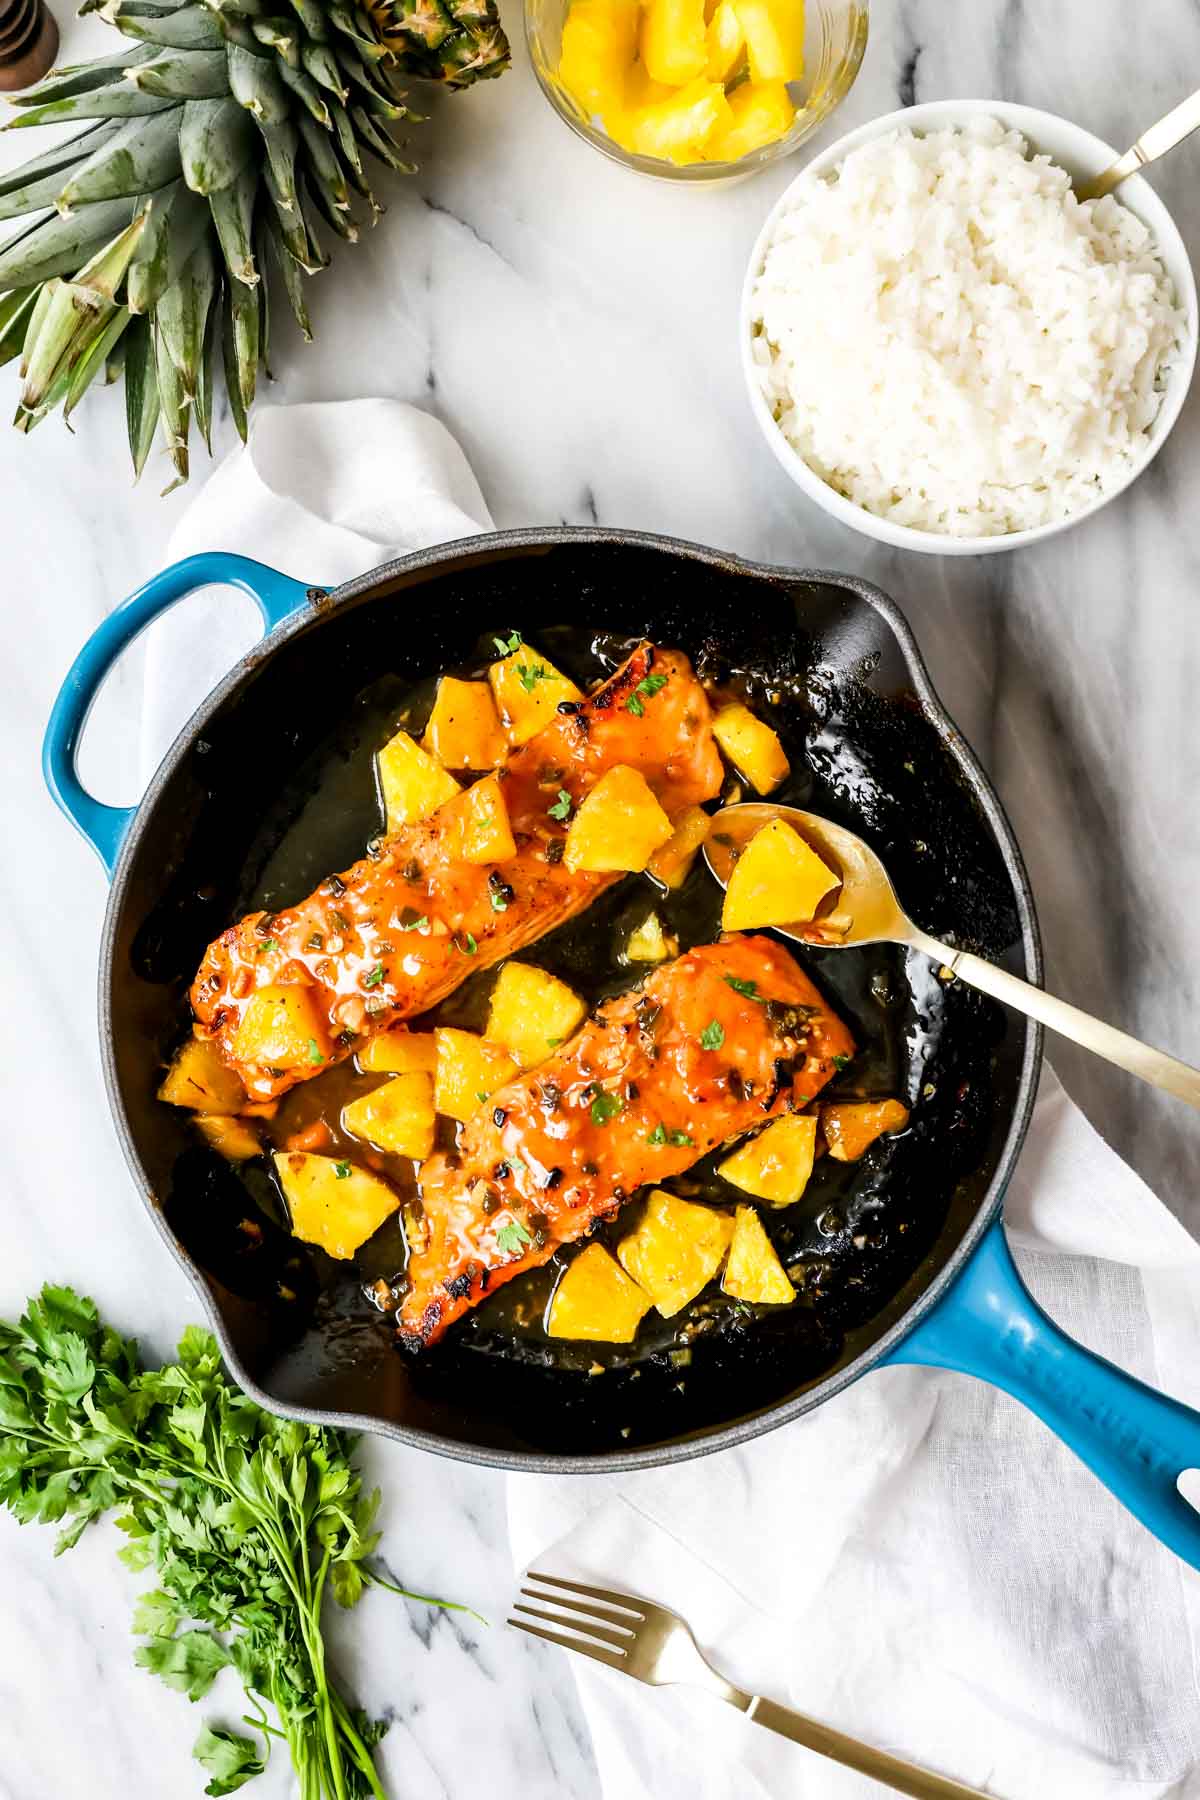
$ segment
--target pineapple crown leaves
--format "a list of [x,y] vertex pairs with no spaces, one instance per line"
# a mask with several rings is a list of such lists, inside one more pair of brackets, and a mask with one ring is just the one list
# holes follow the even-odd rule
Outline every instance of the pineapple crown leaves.
[[243,439],[260,369],[268,363],[271,294],[281,291],[306,340],[311,337],[303,278],[329,265],[323,233],[356,241],[355,203],[365,203],[372,224],[382,212],[367,178],[370,162],[411,173],[393,129],[409,115],[400,81],[419,77],[456,89],[504,71],[510,54],[491,0],[278,0],[270,12],[266,0],[83,0],[131,43],[109,57],[58,68],[15,102],[6,130],[78,120],[80,132],[0,178],[0,220],[24,221],[0,249],[0,364],[19,358],[20,392],[15,425],[26,432],[61,405],[66,421],[95,379],[124,380],[130,451],[137,476],[160,438],[173,465],[175,485],[187,478],[190,425],[209,443],[218,358],[232,416]]

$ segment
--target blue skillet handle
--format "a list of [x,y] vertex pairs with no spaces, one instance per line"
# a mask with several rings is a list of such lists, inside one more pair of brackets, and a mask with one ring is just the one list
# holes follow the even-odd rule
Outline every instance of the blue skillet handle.
[[998,1219],[950,1289],[884,1361],[941,1367],[973,1375],[1003,1389],[1033,1411],[1155,1536],[1193,1567],[1200,1568],[1200,1515],[1176,1489],[1182,1471],[1200,1467],[1200,1413],[1150,1388],[1068,1337],[1038,1306],[1019,1277]]
[[309,586],[238,554],[215,552],[191,556],[161,571],[111,612],[85,643],[63,682],[51,714],[43,744],[43,774],[54,800],[101,858],[107,873],[112,874],[124,836],[137,809],[104,805],[85,791],[76,772],[77,751],[91,707],[105,675],[126,647],[159,616],[191,592],[210,585],[235,585],[256,602],[266,633],[306,604]]

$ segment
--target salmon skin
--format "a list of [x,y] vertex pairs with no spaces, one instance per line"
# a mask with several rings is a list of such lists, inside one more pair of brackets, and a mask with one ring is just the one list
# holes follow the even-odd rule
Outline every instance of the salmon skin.
[[[533,942],[583,910],[621,874],[570,872],[561,861],[567,822],[550,814],[563,790],[575,808],[605,771],[624,764],[642,773],[669,817],[716,796],[724,779],[708,699],[684,655],[643,642],[609,680],[579,703],[567,703],[544,730],[510,756],[500,773],[517,855],[484,867],[461,860],[455,842],[464,806],[463,794],[381,842],[378,853],[327,879],[308,899],[275,914],[250,913],[208,947],[190,993],[198,1035],[212,1039],[253,1100],[269,1100],[348,1056],[375,1033],[435,1005],[470,975]],[[233,1042],[248,1002],[259,988],[303,985],[326,1026],[327,1037],[308,1062],[284,1068],[239,1059]],[[626,704],[651,671],[666,682],[632,707]]]
[[691,951],[652,974],[642,986],[605,1004],[558,1055],[497,1092],[463,1130],[456,1151],[435,1156],[421,1166],[421,1207],[411,1227],[409,1286],[399,1310],[400,1337],[410,1348],[432,1345],[455,1320],[505,1281],[542,1264],[601,1220],[611,1219],[639,1187],[679,1174],[724,1141],[811,1101],[854,1048],[853,1039],[787,951],[770,938],[735,936]]

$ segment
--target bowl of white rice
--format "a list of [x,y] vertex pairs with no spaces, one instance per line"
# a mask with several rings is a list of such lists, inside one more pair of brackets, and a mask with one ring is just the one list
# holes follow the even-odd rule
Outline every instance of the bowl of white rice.
[[740,323],[743,362],[753,409],[773,452],[796,484],[830,514],[868,535],[907,549],[967,555],[1018,547],[1077,524],[1123,491],[1151,461],[1178,417],[1193,373],[1197,335],[1197,289],[1183,241],[1162,202],[1142,176],[1129,179],[1112,197],[1080,204],[1071,185],[1108,167],[1118,152],[1070,122],[1036,109],[1001,102],[955,101],[918,106],[883,117],[843,138],[811,163],[780,197],[758,239],[747,272]]

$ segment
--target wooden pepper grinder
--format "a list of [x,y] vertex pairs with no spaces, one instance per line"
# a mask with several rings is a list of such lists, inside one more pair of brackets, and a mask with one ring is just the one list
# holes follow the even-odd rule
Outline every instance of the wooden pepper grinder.
[[0,90],[13,92],[27,88],[40,79],[52,65],[58,49],[59,34],[56,22],[43,0],[0,0]]

